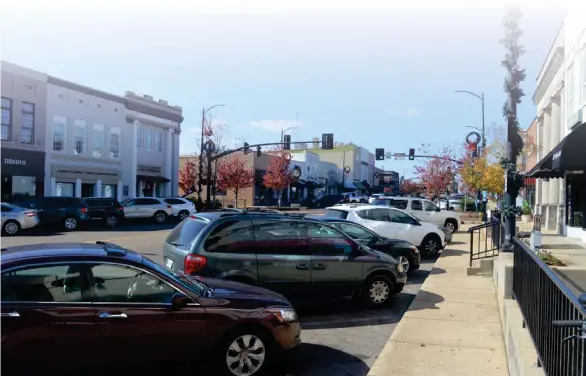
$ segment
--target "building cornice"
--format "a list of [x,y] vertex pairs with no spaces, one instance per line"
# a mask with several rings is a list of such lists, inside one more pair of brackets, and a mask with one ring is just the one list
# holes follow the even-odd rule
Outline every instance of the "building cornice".
[[564,47],[557,47],[554,52],[544,73],[540,80],[538,81],[538,85],[532,99],[534,104],[538,105],[540,101],[544,98],[553,81],[561,67],[564,61]]

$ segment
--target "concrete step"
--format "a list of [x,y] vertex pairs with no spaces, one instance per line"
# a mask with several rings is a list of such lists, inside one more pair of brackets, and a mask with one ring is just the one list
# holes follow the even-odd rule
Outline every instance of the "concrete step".
[[492,276],[493,274],[494,259],[492,257],[487,259],[475,260],[472,262],[472,266],[467,268],[467,275],[482,276]]

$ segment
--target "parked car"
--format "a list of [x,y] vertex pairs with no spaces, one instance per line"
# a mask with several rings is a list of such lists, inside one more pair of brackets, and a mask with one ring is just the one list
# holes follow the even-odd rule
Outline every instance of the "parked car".
[[343,197],[342,195],[338,194],[326,194],[314,200],[309,206],[309,207],[314,208],[326,208],[326,207],[334,205],[342,201]]
[[403,270],[408,273],[420,268],[420,252],[417,247],[407,241],[395,239],[389,239],[379,235],[367,228],[357,223],[342,219],[318,216],[310,218],[323,221],[333,226],[346,234],[356,241],[371,248],[394,257],[397,261],[403,265]]
[[194,203],[184,198],[178,197],[166,197],[161,199],[172,207],[173,216],[177,218],[181,221],[190,215],[197,213],[197,211]]
[[125,218],[130,219],[152,219],[157,223],[161,224],[167,221],[168,217],[173,216],[173,209],[171,205],[159,198],[149,197],[142,197],[140,198],[133,198],[125,200],[121,204],[124,208]]
[[113,227],[123,222],[125,217],[124,208],[115,198],[86,197],[81,200],[88,205],[88,215],[91,219],[102,220],[107,227]]
[[347,298],[359,298],[373,306],[382,306],[390,302],[392,296],[401,291],[407,280],[401,264],[392,257],[359,244],[347,235],[326,223],[302,217],[267,213],[207,212],[191,216],[179,224],[170,234],[164,244],[165,267],[175,272],[233,280],[267,288],[278,292],[295,302],[301,302]]
[[38,225],[40,221],[37,210],[28,209],[6,203],[1,203],[1,227],[3,235],[12,236],[16,235],[23,230],[32,228]]
[[377,193],[370,195],[370,196],[367,203],[372,204],[377,200],[381,198],[385,197],[385,195],[381,193]]
[[[98,242],[94,244],[64,243],[28,245],[2,249],[1,269],[2,355],[3,368],[15,370],[14,374],[32,374],[30,368],[38,368],[44,373],[48,371],[63,371],[69,367],[83,369],[102,366],[128,365],[129,359],[157,362],[184,362],[212,356],[217,374],[256,375],[265,370],[274,356],[282,350],[294,349],[300,342],[301,329],[296,312],[287,299],[277,293],[249,285],[218,279],[197,278],[173,273],[142,255],[109,243]],[[162,349],[166,345],[172,349]]]
[[343,193],[342,196],[342,202],[347,203],[367,203],[368,201],[368,196],[363,194],[354,192],[349,192],[351,193]]
[[420,251],[430,256],[437,255],[446,246],[445,236],[443,232],[434,224],[423,222],[411,215],[405,212],[394,208],[369,205],[339,205],[326,209],[325,217],[345,219],[362,225],[380,235],[390,239],[398,239],[406,241],[419,247]]
[[390,206],[404,211],[416,217],[423,222],[429,222],[439,226],[445,227],[454,232],[458,230],[461,220],[458,213],[451,211],[442,210],[430,200],[414,197],[385,197],[384,199],[375,201],[375,205]]
[[20,197],[14,200],[15,204],[20,207],[37,210],[40,220],[40,225],[52,225],[56,224],[61,226],[65,231],[72,231],[89,222],[90,218],[88,215],[88,205],[79,198],[55,196],[48,196],[46,197]]

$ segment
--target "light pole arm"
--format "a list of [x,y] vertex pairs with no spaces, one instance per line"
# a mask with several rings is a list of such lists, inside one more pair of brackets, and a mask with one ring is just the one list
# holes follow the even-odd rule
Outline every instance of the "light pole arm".
[[482,95],[478,95],[478,94],[468,91],[462,90],[457,90],[453,92],[460,93],[466,93],[470,95],[472,95],[476,97],[482,101],[484,101],[484,97],[482,93]]

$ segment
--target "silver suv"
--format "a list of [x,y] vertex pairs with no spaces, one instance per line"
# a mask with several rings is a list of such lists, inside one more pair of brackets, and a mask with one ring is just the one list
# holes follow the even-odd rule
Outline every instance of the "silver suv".
[[124,207],[125,219],[141,219],[152,218],[156,222],[161,224],[166,222],[167,218],[173,215],[172,205],[165,202],[161,198],[147,197],[143,197],[139,198],[133,198],[125,200],[120,204]]
[[189,215],[197,213],[194,203],[186,199],[179,197],[163,197],[162,200],[166,203],[172,206],[173,216],[177,217],[181,221],[188,217]]

